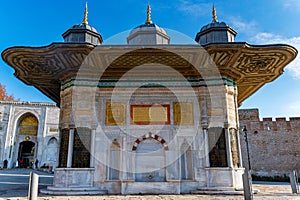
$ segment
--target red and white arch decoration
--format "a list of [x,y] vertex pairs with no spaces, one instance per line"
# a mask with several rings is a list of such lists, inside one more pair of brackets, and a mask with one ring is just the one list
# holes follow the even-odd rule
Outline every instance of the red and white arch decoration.
[[163,138],[156,134],[154,134],[150,132],[150,133],[144,135],[140,138],[137,139],[134,144],[132,148],[132,151],[136,151],[138,145],[143,141],[147,139],[153,139],[160,143],[163,146],[164,150],[169,150],[168,146],[167,146],[166,142]]

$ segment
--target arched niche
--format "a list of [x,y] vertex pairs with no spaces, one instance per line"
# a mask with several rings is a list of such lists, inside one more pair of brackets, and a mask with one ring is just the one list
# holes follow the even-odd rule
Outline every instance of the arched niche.
[[136,152],[135,167],[136,172],[135,175],[135,181],[140,182],[164,182],[166,179],[166,165],[165,148],[163,144],[162,146],[162,143],[155,139],[150,137],[141,141],[137,146],[135,152]]
[[107,179],[110,180],[119,180],[120,178],[120,171],[121,165],[120,167],[121,161],[120,163],[121,157],[120,145],[119,142],[115,139],[112,143],[109,150],[108,159],[108,164],[107,168],[108,172],[107,175],[108,175]]
[[58,152],[58,142],[56,138],[54,137],[53,137],[48,141],[47,146],[47,162],[51,162],[55,163],[57,162]]
[[190,180],[193,178],[192,173],[193,172],[192,165],[192,155],[191,146],[185,141],[184,141],[181,146],[180,149],[180,155],[181,153],[180,160],[180,173],[181,180]]

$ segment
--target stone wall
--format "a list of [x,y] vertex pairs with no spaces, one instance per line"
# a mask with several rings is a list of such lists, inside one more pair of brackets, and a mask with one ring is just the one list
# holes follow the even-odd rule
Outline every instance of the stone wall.
[[244,167],[248,167],[248,162],[246,150],[246,144],[243,129],[246,125],[247,130],[250,164],[254,174],[260,176],[272,176],[270,177],[287,175],[291,170],[300,170],[300,117],[293,117],[288,120],[285,118],[277,118],[274,120],[271,118],[267,118],[259,119],[259,113],[258,109],[247,109],[243,110],[239,110],[240,126],[240,137]]

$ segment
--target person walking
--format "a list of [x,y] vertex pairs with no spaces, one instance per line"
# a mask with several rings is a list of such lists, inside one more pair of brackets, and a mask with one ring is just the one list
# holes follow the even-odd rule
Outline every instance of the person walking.
[[39,161],[40,160],[36,159],[35,164],[35,169],[38,169],[38,165]]
[[3,163],[3,168],[7,168],[8,164],[8,160],[6,158]]
[[20,159],[19,165],[20,163],[20,168],[23,168],[24,166],[23,167],[24,161],[23,159]]

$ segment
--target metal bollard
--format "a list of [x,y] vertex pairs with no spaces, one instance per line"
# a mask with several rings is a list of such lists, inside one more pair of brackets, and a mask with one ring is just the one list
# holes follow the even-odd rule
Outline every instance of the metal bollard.
[[295,170],[289,173],[291,174],[289,174],[291,186],[292,189],[292,193],[297,193],[295,194],[299,193],[299,188],[298,183],[297,179],[298,181],[298,176]]
[[28,193],[28,200],[37,200],[38,198],[38,186],[39,178],[38,174],[36,174],[32,172],[30,172],[29,186]]

